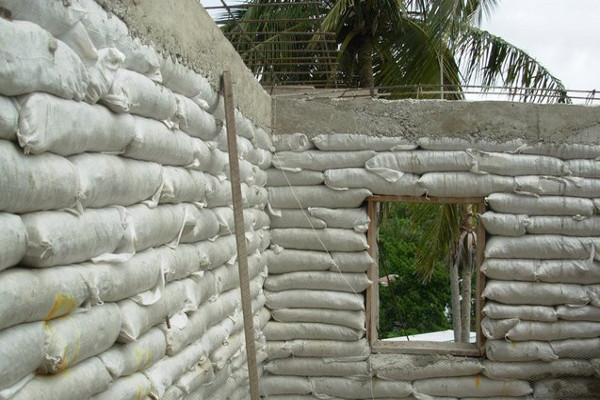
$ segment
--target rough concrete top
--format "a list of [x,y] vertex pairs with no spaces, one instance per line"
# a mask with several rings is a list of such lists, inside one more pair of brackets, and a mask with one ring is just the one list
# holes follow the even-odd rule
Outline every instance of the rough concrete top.
[[197,0],[97,0],[104,8],[121,18],[127,25],[132,35],[139,38],[146,43],[151,43],[163,56],[170,55],[197,72],[208,78],[214,89],[219,89],[221,75],[224,70],[231,70],[234,86],[234,97],[236,104],[245,115],[259,124],[267,127],[271,127],[271,99],[244,64],[241,58],[208,14]]
[[600,144],[600,107],[593,107],[569,105],[544,105],[506,102],[485,102],[414,100],[387,101],[368,98],[354,99],[296,99],[274,98],[274,127],[277,134],[304,133],[310,137],[325,133],[348,133],[405,137],[409,139],[445,137],[453,137],[492,140],[502,142],[514,139],[522,139],[528,142],[595,144]]

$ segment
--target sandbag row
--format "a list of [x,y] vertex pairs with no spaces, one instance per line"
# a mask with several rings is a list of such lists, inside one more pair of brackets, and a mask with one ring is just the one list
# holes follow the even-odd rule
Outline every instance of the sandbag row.
[[[0,19],[6,62],[0,68],[0,226],[0,399],[95,399],[204,398],[213,394],[242,400],[248,388],[234,221],[223,98],[213,90],[207,79],[131,36],[126,25],[93,0],[60,1],[0,0],[0,5],[12,20]],[[245,236],[259,365],[266,359],[266,341],[262,330],[270,316],[263,290],[270,240],[266,185],[272,145],[270,135],[236,110]]]

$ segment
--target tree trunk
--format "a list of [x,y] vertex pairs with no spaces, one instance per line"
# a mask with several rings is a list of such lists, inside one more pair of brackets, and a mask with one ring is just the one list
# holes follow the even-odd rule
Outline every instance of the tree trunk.
[[461,206],[462,215],[461,218],[461,237],[462,255],[461,259],[462,281],[461,318],[461,342],[468,343],[470,338],[471,314],[471,288],[473,261],[472,255],[473,245],[473,228],[472,217],[473,213],[471,204]]
[[373,60],[372,56],[373,50],[371,37],[367,35],[360,35],[358,39],[358,51],[357,55],[358,59],[359,76],[360,88],[369,88],[371,96],[375,96],[374,88],[373,65]]
[[450,277],[451,297],[452,319],[452,324],[454,332],[454,341],[459,342],[461,338],[461,316],[459,280],[458,262],[455,260],[451,260],[450,269]]

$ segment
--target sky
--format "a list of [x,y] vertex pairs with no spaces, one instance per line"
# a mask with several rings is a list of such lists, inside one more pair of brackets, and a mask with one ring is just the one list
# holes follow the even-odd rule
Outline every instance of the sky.
[[[600,0],[498,0],[498,5],[490,17],[486,19],[481,27],[502,38],[525,51],[548,69],[554,75],[561,80],[569,90],[600,90],[600,21]],[[205,5],[221,4],[219,0],[200,0]],[[230,4],[238,1],[228,0]]]
[[548,69],[552,74],[561,79],[567,88],[573,90],[585,90],[600,89],[600,24],[598,20],[600,16],[600,0],[500,0],[499,5],[488,20],[483,23],[481,28],[501,37],[525,51]]

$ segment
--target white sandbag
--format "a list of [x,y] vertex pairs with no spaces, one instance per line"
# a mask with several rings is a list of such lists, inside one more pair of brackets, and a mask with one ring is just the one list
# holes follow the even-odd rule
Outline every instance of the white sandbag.
[[243,332],[239,331],[232,334],[209,356],[216,370],[222,369],[236,357],[242,355],[246,351]]
[[185,202],[194,203],[205,206],[207,197],[212,195],[214,191],[214,182],[203,172],[192,170],[185,168],[170,166],[162,166],[162,177],[163,183],[159,203],[181,203]]
[[119,264],[105,262],[95,263],[83,263],[78,270],[89,288],[91,300],[95,303],[114,302],[122,300],[154,288],[161,285],[164,266],[161,252],[151,249],[136,254],[129,260]]
[[196,340],[200,339],[211,326],[215,325],[226,318],[233,313],[240,304],[241,299],[239,290],[234,289],[219,295],[215,300],[200,304],[197,310],[189,314],[187,324],[183,327],[171,326],[171,328],[163,326],[167,342],[167,353],[170,355],[176,354]]
[[342,310],[320,309],[285,308],[272,311],[272,319],[278,322],[307,322],[326,323],[345,326],[358,330],[364,329],[365,325],[365,314],[361,311],[348,311]]
[[45,267],[84,261],[94,257],[110,253],[130,253],[132,249],[125,234],[127,227],[124,213],[114,207],[104,209],[88,209],[78,216],[64,211],[48,211],[25,214],[21,217],[27,229],[29,243],[26,255],[22,262],[24,266]]
[[508,236],[521,236],[525,234],[530,223],[528,215],[524,214],[503,214],[490,211],[480,214],[479,217],[487,232],[493,235]]
[[560,176],[569,175],[571,171],[566,166],[562,160],[553,157],[534,155],[508,154],[504,153],[495,153],[479,151],[471,151],[469,152],[473,157],[473,165],[472,172],[485,174],[489,173],[492,174],[509,176],[532,175],[543,175]]
[[125,61],[125,55],[115,48],[103,48],[98,51],[98,59],[94,65],[88,68],[89,82],[84,100],[90,104],[94,104],[107,95],[112,85],[118,71]]
[[[233,201],[231,183],[229,180],[221,180],[213,176],[208,176],[214,186],[214,191],[211,195],[207,197],[207,204],[209,208],[214,208],[218,207],[231,206]],[[241,183],[241,187],[242,205],[247,208],[249,205],[248,197],[250,189],[245,183]]]
[[308,394],[312,392],[312,387],[307,377],[293,377],[285,376],[265,375],[260,381],[259,385],[261,395],[265,396],[270,399],[270,395],[285,394]]
[[90,291],[81,274],[83,267],[70,266],[39,270],[19,268],[13,268],[0,273],[0,318],[0,329],[25,322],[45,320],[50,320],[69,313],[84,303],[90,297]]
[[[570,339],[575,339],[592,338],[600,336],[600,323],[584,321],[558,321],[550,322],[528,321],[522,321],[516,320],[513,326],[506,330],[506,333],[502,334],[503,330],[501,329],[494,335],[487,336],[494,339],[506,338],[511,341],[530,341],[535,340],[546,341]],[[509,320],[492,320],[485,318],[484,322],[493,322],[493,324],[500,324],[504,321],[511,321]]]
[[179,244],[175,249],[171,248],[167,246],[163,246],[155,249],[161,255],[164,268],[165,281],[168,282],[185,278],[195,272],[201,271],[209,267],[209,260],[206,254],[201,255],[196,246],[189,244]]
[[258,148],[263,150],[267,150],[269,153],[273,151],[273,146],[271,136],[272,135],[260,126],[255,128],[255,135],[253,139],[252,138],[252,143]]
[[186,226],[181,234],[180,243],[193,243],[212,238],[214,238],[218,235],[220,226],[217,217],[213,211],[209,209],[199,209],[195,207],[188,207],[187,209]]
[[134,230],[134,246],[136,251],[140,251],[152,247],[156,247],[174,242],[173,244],[176,245],[181,232],[191,224],[191,212],[195,207],[188,204],[170,204],[160,205],[154,208],[150,208],[144,204],[138,204],[127,208],[127,212]]
[[600,160],[594,159],[587,160],[579,159],[574,159],[565,161],[565,165],[569,168],[574,176],[580,177],[591,178],[600,178]]
[[128,343],[137,339],[155,325],[176,314],[187,309],[193,309],[188,288],[187,280],[175,281],[166,285],[160,299],[152,304],[148,305],[141,305],[129,299],[118,302],[123,318],[123,322],[118,340],[119,343]]
[[[238,165],[239,169],[238,174],[240,181],[249,185],[254,185],[256,180],[255,173],[255,167],[249,162],[242,159],[238,159]],[[231,171],[228,165],[224,170],[225,178],[230,179],[231,177]]]
[[595,198],[600,197],[600,179],[576,178],[570,178],[572,179],[565,178],[564,187],[564,195],[574,197]]
[[403,138],[397,137],[376,136],[355,134],[343,134],[324,134],[315,136],[311,140],[318,149],[326,151],[354,151],[363,150],[386,151],[396,151],[417,149],[418,144]]
[[[0,213],[0,226],[2,226],[2,230],[0,230],[0,271],[18,264],[25,255],[26,253],[28,242],[26,227],[20,217],[16,215],[7,213]],[[2,328],[2,324],[0,322],[0,329]]]
[[484,361],[485,368],[484,375],[492,379],[506,381],[510,381],[519,379],[536,380],[549,377],[572,376],[593,376],[595,372],[588,360],[556,360],[549,362],[532,362],[506,363],[490,361]]
[[[197,243],[194,245],[201,256],[208,259],[207,269],[217,268],[225,263],[230,261],[233,263],[233,259],[237,252],[235,235],[229,235],[225,236],[221,236],[214,241],[204,241]],[[246,237],[247,243],[248,245],[248,237]]]
[[327,362],[320,358],[288,358],[286,359],[278,359],[270,361],[264,365],[266,371],[275,375],[289,375],[318,377],[323,376],[352,377],[361,377],[365,378],[370,376],[370,369],[367,362],[334,362],[336,361]]
[[486,244],[485,253],[485,257],[507,258],[542,259],[589,259],[591,254],[593,245],[589,239],[554,235],[527,235],[516,238],[496,236],[489,239]]
[[38,25],[48,31],[54,36],[64,41],[86,62],[94,62],[97,58],[96,49],[90,39],[84,27],[80,22],[85,14],[85,10],[78,5],[66,4],[56,1],[44,2],[40,2],[33,0],[1,0],[0,5],[11,12],[11,17],[18,20],[24,20],[32,22]]
[[564,160],[575,159],[594,159],[600,156],[600,146],[585,144],[559,143],[539,143],[535,144],[531,144],[524,146],[519,149],[519,152],[527,154],[535,154],[546,155],[559,158]]
[[508,305],[492,302],[486,302],[482,310],[482,313],[489,318],[498,319],[503,319],[516,318],[522,320],[552,322],[558,320],[557,312],[553,307],[520,305]]
[[122,400],[139,400],[150,394],[150,382],[142,373],[136,373],[116,380],[111,383],[109,389],[94,396],[89,400],[113,400],[117,399]]
[[284,248],[291,249],[328,251],[362,251],[368,248],[366,237],[363,233],[358,233],[345,229],[341,229],[329,228],[317,230],[296,228],[289,228],[285,229],[271,229],[271,242]]
[[44,356],[44,328],[42,323],[31,323],[19,325],[0,331],[0,366],[0,393],[5,389],[15,385],[29,375],[34,373],[41,364]]
[[498,381],[480,376],[472,377],[432,378],[413,382],[413,386],[416,393],[424,394],[432,396],[450,396],[459,397],[474,396],[478,397],[495,396],[522,396],[530,394],[534,391],[527,381],[519,380],[515,380],[510,382]]
[[[229,206],[230,207],[218,207],[210,210],[215,216],[218,223],[218,235],[227,235],[235,233],[235,224],[233,207]],[[256,219],[258,215],[254,213],[253,209],[243,209],[244,231],[250,231],[254,229],[257,221]],[[259,209],[255,211],[261,212]]]
[[[250,140],[244,137],[236,136],[237,149],[238,157],[245,160],[249,152],[253,150],[254,146]],[[227,153],[229,150],[228,136],[226,126],[223,126],[220,130],[218,134],[213,140],[216,147],[223,152]]]
[[406,173],[420,174],[432,172],[468,171],[471,169],[473,157],[463,151],[452,152],[428,151],[404,151],[402,152],[387,152],[379,153],[365,163],[366,169],[389,182],[395,182],[399,179]]
[[317,207],[311,207],[307,210],[311,216],[318,218],[324,221],[329,228],[339,228],[354,229],[355,232],[366,232],[368,229],[368,225],[370,220],[364,208],[350,209],[332,209]]
[[175,94],[175,98],[177,106],[176,120],[178,121],[181,130],[191,136],[199,138],[207,141],[214,140],[218,133],[221,125],[216,121],[214,117],[206,111],[200,108],[197,104],[187,97]]
[[25,156],[17,145],[0,139],[0,168],[3,172],[0,178],[0,186],[4,187],[0,194],[0,210],[19,213],[49,209],[56,209],[72,207],[77,207],[82,196],[77,168],[65,158],[50,154],[43,154],[36,156]]
[[311,216],[306,210],[285,209],[273,211],[270,216],[272,228],[298,228],[319,229],[323,229],[327,227],[326,223],[321,219]]
[[303,152],[315,147],[313,144],[304,133],[294,133],[294,134],[274,135],[271,136],[272,144],[272,150],[275,152],[293,151],[294,152]]
[[348,327],[330,324],[314,323],[285,323],[269,321],[264,328],[263,332],[268,341],[274,340],[275,341],[302,339],[331,340],[352,341],[356,341],[364,337],[364,330],[356,330]]
[[557,284],[526,282],[517,282],[493,280],[487,282],[484,290],[482,296],[488,299],[494,300],[505,304],[522,305],[561,305],[565,304],[575,306],[581,306],[586,304],[590,301],[590,297],[587,292],[585,287],[579,285],[569,284]]
[[108,389],[111,381],[111,377],[106,369],[98,358],[94,357],[56,375],[48,376],[38,375],[14,396],[10,400],[29,400],[33,399],[48,400],[74,400],[87,399],[96,394],[104,391]]
[[39,370],[46,374],[54,374],[64,370],[88,358],[96,355],[110,348],[114,343],[120,331],[122,318],[117,304],[106,304],[93,307],[88,310],[71,314],[65,317],[47,322],[44,328],[45,339],[44,358]]
[[344,292],[301,290],[286,290],[288,291],[275,292],[265,291],[265,295],[267,299],[267,306],[273,310],[285,308],[323,308],[339,310],[364,311],[364,300],[362,295],[358,294]]
[[117,115],[100,105],[92,105],[82,102],[72,102],[42,93],[36,93],[24,98],[21,102],[22,107],[20,116],[18,137],[19,143],[26,153],[38,154],[48,151],[65,156],[86,152],[122,152],[134,138],[134,119],[129,115]]
[[8,140],[16,142],[19,116],[20,106],[16,99],[2,96],[0,96],[0,139]]
[[486,338],[491,339],[506,339],[507,333],[517,325],[520,321],[516,318],[497,320],[491,319],[486,317],[482,320],[481,324],[482,332]]
[[368,150],[367,151],[345,152],[329,152],[313,151],[297,152],[293,151],[287,152],[278,152],[273,155],[273,166],[279,169],[287,171],[296,171],[307,170],[324,171],[330,169],[363,167],[368,160],[375,156],[376,152]]
[[600,283],[600,263],[591,259],[583,260],[554,260],[510,259],[496,259],[488,258],[483,263],[481,269],[487,276],[494,279],[509,280],[538,281],[552,283],[564,283],[585,284]]
[[375,354],[370,359],[372,371],[377,378],[385,380],[398,380],[409,381],[439,377],[447,377],[470,376],[480,373],[483,369],[483,365],[481,361],[475,358],[469,358],[457,357],[449,355],[421,355],[397,354]]
[[594,214],[594,207],[593,202],[589,199],[557,196],[541,197],[524,196],[510,193],[494,193],[486,197],[486,201],[492,210],[501,213],[506,213],[536,215],[560,215],[573,216],[577,215],[590,216]]
[[422,175],[418,182],[426,191],[429,196],[448,197],[467,197],[471,196],[476,197],[486,196],[495,192],[512,192],[514,185],[514,178],[510,177],[489,174],[487,175],[480,175],[467,172],[433,172]]
[[354,208],[359,207],[367,197],[373,193],[366,189],[352,189],[343,191],[331,189],[324,186],[297,186],[295,187],[271,187],[268,189],[270,205],[276,209],[282,208],[286,209],[293,208],[291,209],[314,207],[339,208]]
[[[239,268],[237,262],[230,265],[226,264],[211,271],[214,275],[216,280],[217,289],[219,293],[230,290],[236,287],[239,287]],[[248,265],[248,274],[250,279],[254,278],[256,275],[260,274],[266,277],[266,258],[261,255],[255,254],[249,256],[247,261]]]
[[549,216],[533,216],[529,218],[529,223],[527,226],[527,232],[533,234],[556,234],[570,236],[592,236],[597,235],[600,230],[600,217],[594,216],[577,218],[571,217]]
[[82,20],[83,25],[88,33],[91,40],[97,48],[114,47],[118,48],[126,57],[124,67],[145,75],[159,83],[161,80],[159,60],[156,52],[152,47],[142,44],[138,38],[134,39],[129,36],[127,26],[118,18],[114,14],[109,14],[98,4],[92,0],[79,0],[78,2],[87,12]]
[[314,378],[308,378],[312,386],[315,397],[322,398],[325,396],[330,396],[348,399],[398,398],[409,396],[414,393],[413,388],[410,382],[392,381],[383,381],[375,379],[363,381],[348,378],[326,377]]
[[426,191],[418,184],[419,176],[412,174],[403,174],[400,178],[393,182],[389,182],[373,173],[368,171],[363,168],[345,168],[343,169],[334,169],[325,171],[325,185],[336,190],[346,190],[349,188],[366,188],[375,194],[384,195],[396,195],[400,196],[404,195],[417,196],[422,196]]
[[374,265],[374,261],[367,251],[361,252],[332,252],[331,255],[334,261],[334,267],[330,270],[340,272],[365,272],[366,270]]
[[210,353],[222,343],[228,336],[234,323],[230,320],[224,320],[219,324],[211,327],[201,339],[186,347],[179,353],[173,356],[164,358],[147,369],[143,373],[147,376],[151,383],[152,387],[151,391],[152,397],[161,398],[165,391],[170,386],[180,377],[198,363],[206,359]]
[[174,94],[168,89],[163,86],[156,83],[146,76],[136,72],[125,69],[119,69],[114,79],[112,86],[106,95],[102,97],[101,101],[111,110],[118,113],[129,113],[159,120],[173,120],[177,111],[177,104]]
[[241,137],[251,140],[253,139],[255,135],[254,131],[255,131],[252,121],[245,117],[240,110],[236,108],[234,113],[235,119],[236,130],[236,134]]
[[[195,366],[189,371],[185,373],[175,382],[174,387],[178,388],[182,393],[188,394],[201,387],[213,384],[215,377],[214,369],[210,360],[202,362]],[[163,399],[168,398],[169,389],[168,388]]]
[[550,342],[550,345],[555,354],[561,358],[588,359],[595,358],[600,356],[600,339],[596,338],[592,339],[573,339]]
[[168,55],[160,60],[160,70],[162,77],[162,84],[174,92],[190,98],[199,95],[203,89],[199,75],[191,69],[180,63],[175,59]]
[[297,172],[285,171],[274,168],[270,168],[266,170],[267,174],[267,186],[271,187],[288,186],[306,186],[319,185],[324,183],[324,173],[320,171],[313,171],[305,170]]
[[73,99],[79,101],[84,98],[89,78],[84,65],[76,53],[61,41],[54,38],[50,33],[33,23],[25,21],[16,21],[10,22],[5,19],[0,19],[0,37],[2,37],[3,61],[0,71],[0,94],[7,96],[15,96],[38,91],[50,93],[66,99]]
[[253,221],[253,229],[256,230],[263,229],[267,230],[271,225],[270,216],[265,211],[258,208],[252,208],[243,211],[248,214],[247,218],[245,214],[243,218]]
[[278,291],[294,289],[331,290],[335,291],[354,292],[362,292],[372,283],[364,273],[343,273],[323,271],[300,271],[276,275],[268,277],[265,282],[265,289],[272,291]]
[[99,208],[112,205],[118,205],[127,206],[147,200],[150,204],[156,204],[162,181],[162,169],[159,164],[127,159],[113,155],[89,153],[84,153],[68,158],[78,170],[83,196],[81,202],[84,207]]
[[246,156],[246,160],[257,166],[262,170],[268,170],[272,165],[272,161],[273,155],[270,151],[257,148],[253,147]]
[[550,342],[533,341],[529,342],[509,342],[503,339],[501,340],[487,340],[485,344],[486,350],[486,356],[489,360],[496,361],[508,362],[543,361],[547,362],[555,360],[559,358],[553,349]]
[[329,360],[350,361],[363,360],[370,356],[370,347],[365,338],[357,341],[306,340],[298,339],[300,340],[282,341],[267,341],[267,350],[270,359],[275,359],[291,357],[317,357]]
[[421,138],[417,140],[420,147],[427,150],[434,150],[438,151],[442,150],[447,151],[473,149],[494,152],[515,152],[525,145],[527,143],[522,139],[515,139],[503,142],[499,142],[494,140],[473,138],[471,140],[462,138],[452,137],[440,137],[438,138]]
[[589,399],[597,398],[598,393],[600,393],[600,383],[597,377],[592,378],[579,378],[575,379],[571,378],[553,379],[543,380],[539,381],[534,384],[534,390],[533,394],[536,399],[545,398],[549,399],[558,398]]
[[574,307],[562,306],[557,306],[556,311],[557,317],[563,320],[574,321],[589,321],[600,322],[600,308],[593,306]]
[[539,196],[548,196],[565,195],[565,180],[561,178],[549,176],[540,176],[536,175],[534,176],[519,176],[515,177],[515,187],[514,189],[515,193],[523,194],[536,197]]
[[164,357],[166,353],[166,343],[164,334],[158,328],[153,328],[136,340],[130,343],[124,344],[115,344],[108,350],[98,355],[106,368],[113,378],[129,375],[146,368]]
[[269,194],[266,188],[255,185],[248,184],[242,183],[242,189],[245,193],[246,199],[247,197],[248,207],[257,207],[263,209],[267,205],[269,198]]
[[206,171],[217,178],[221,181],[226,179],[226,172],[229,168],[229,157],[228,153],[217,148],[213,148],[211,151],[211,155],[210,162],[207,167]]
[[278,274],[299,271],[326,271],[335,267],[334,261],[331,255],[327,252],[315,251],[291,250],[286,249],[281,251],[274,251],[270,250],[266,252],[270,274]]
[[202,170],[202,166],[207,164],[210,160],[210,150],[207,144],[198,138],[193,138],[178,130],[172,130],[162,123],[152,119],[135,117],[135,136],[123,154],[126,157],[147,161],[153,161],[165,165],[184,166]]

